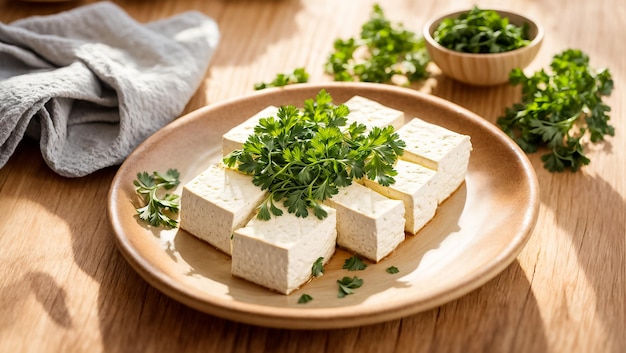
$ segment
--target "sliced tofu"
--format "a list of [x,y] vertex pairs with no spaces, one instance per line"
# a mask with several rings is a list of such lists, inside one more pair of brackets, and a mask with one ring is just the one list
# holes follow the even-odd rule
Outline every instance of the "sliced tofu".
[[394,127],[395,130],[399,129],[404,123],[404,112],[390,108],[372,100],[359,96],[355,96],[344,103],[351,110],[347,117],[349,126],[352,122],[357,122],[365,125],[369,128],[376,127],[385,127],[390,125]]
[[336,211],[329,207],[323,206],[328,213],[327,217],[321,220],[317,218],[312,214],[305,218],[297,217],[289,212],[281,205],[276,205],[284,211],[282,216],[275,216],[266,221],[260,220],[255,217],[244,227],[238,229],[234,232],[231,269],[233,275],[284,294],[289,294],[298,288],[310,279],[312,275],[312,266],[319,257],[323,257],[325,264],[334,253],[336,245]]
[[437,207],[437,198],[434,186],[436,180],[437,172],[433,170],[420,165],[402,160],[398,160],[395,168],[398,173],[395,177],[396,182],[388,186],[383,186],[369,179],[363,179],[364,185],[385,196],[392,199],[400,200],[404,203],[405,211],[405,230],[411,234],[415,234],[434,217]]
[[267,193],[252,183],[252,177],[227,168],[220,165],[211,165],[210,167],[183,186],[181,201],[180,226],[196,237],[205,241],[227,254],[231,255],[231,237],[234,229],[244,226],[252,216],[254,209],[259,205]]
[[434,124],[428,123],[418,118],[414,118],[397,131],[398,135],[407,145],[401,158],[424,166],[438,172],[436,184],[438,204],[442,203],[462,184],[465,179],[472,147],[469,136],[460,134]]
[[224,134],[222,138],[222,155],[225,156],[234,150],[241,149],[243,145],[247,140],[250,135],[254,134],[254,128],[262,118],[275,117],[279,108],[274,106],[268,106],[259,112],[233,128]]
[[391,253],[405,238],[405,220],[404,216],[405,212],[403,201],[390,199],[358,183],[354,183],[349,186],[340,188],[339,193],[327,200],[327,204],[337,211],[337,245],[375,262],[379,261]]

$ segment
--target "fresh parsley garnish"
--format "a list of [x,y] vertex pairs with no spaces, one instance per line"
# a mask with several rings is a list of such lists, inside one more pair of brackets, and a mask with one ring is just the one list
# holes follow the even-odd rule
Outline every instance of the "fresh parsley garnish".
[[253,176],[252,181],[263,190],[268,190],[268,196],[261,203],[258,210],[257,218],[265,220],[282,215],[282,210],[274,204],[281,201],[289,212],[299,217],[307,217],[311,209],[317,218],[322,219],[328,215],[322,206],[324,200],[338,193],[339,188],[350,185],[353,180],[366,176],[382,185],[389,185],[395,182],[394,177],[397,173],[394,168],[394,164],[403,151],[405,144],[391,126],[383,128],[374,127],[367,134],[365,125],[356,123],[346,126],[349,108],[343,104],[338,106],[332,104],[332,98],[328,92],[321,90],[314,99],[306,99],[302,110],[292,106],[283,106],[279,107],[276,117],[262,118],[241,149],[233,151],[222,160],[226,165]]
[[474,6],[471,10],[458,16],[457,18],[449,18],[442,20],[434,32],[433,35],[434,40],[443,46],[454,51],[470,53],[497,53],[506,52],[526,46],[530,43],[529,36],[529,27],[527,23],[520,27],[509,23],[508,17],[501,17],[495,10],[484,10]]
[[363,270],[367,267],[367,263],[366,265],[360,258],[356,256],[352,256],[344,261],[342,268],[350,271]]
[[169,228],[173,228],[177,226],[178,222],[167,215],[166,212],[178,213],[179,209],[179,196],[174,194],[166,194],[161,197],[158,194],[159,189],[163,188],[167,190],[171,189],[179,185],[179,172],[175,169],[170,169],[164,174],[155,171],[151,176],[146,172],[138,173],[137,178],[134,182],[136,192],[143,200],[145,205],[136,209],[140,218],[153,226],[158,226],[162,225]]
[[309,302],[314,299],[308,294],[302,294],[298,300],[298,304],[305,304]]
[[546,147],[550,152],[541,156],[545,168],[551,171],[562,171],[567,168],[576,172],[581,166],[589,164],[590,160],[584,155],[582,139],[588,131],[592,144],[604,140],[605,135],[614,136],[614,127],[608,124],[610,107],[601,100],[612,93],[613,82],[609,69],[595,70],[589,66],[589,57],[580,50],[569,49],[553,57],[550,74],[542,69],[527,77],[521,69],[514,69],[510,75],[510,84],[522,86],[522,101],[506,109],[505,116],[498,118],[498,125],[527,153],[536,152],[540,146]]
[[312,268],[312,274],[314,277],[318,277],[323,275],[324,273],[325,272],[323,263],[324,257],[320,257],[313,263]]
[[297,68],[291,73],[278,73],[273,81],[267,83],[263,82],[257,83],[253,86],[255,90],[259,90],[264,89],[270,87],[279,87],[289,85],[291,84],[304,83],[308,82],[309,75],[305,68]]
[[391,266],[386,269],[386,272],[390,274],[394,274],[399,273],[399,269],[398,268],[394,266]]
[[358,81],[384,83],[390,83],[394,76],[403,76],[409,83],[428,78],[427,66],[430,61],[423,38],[410,31],[405,29],[401,23],[392,23],[386,18],[382,9],[379,5],[375,4],[369,20],[363,24],[359,38],[336,39],[334,43],[334,50],[329,56],[325,64],[325,72],[334,76],[334,81]]
[[361,287],[364,281],[356,276],[351,278],[346,276],[341,279],[342,280],[337,280],[338,286],[339,288],[338,297],[341,298],[354,293],[353,289]]

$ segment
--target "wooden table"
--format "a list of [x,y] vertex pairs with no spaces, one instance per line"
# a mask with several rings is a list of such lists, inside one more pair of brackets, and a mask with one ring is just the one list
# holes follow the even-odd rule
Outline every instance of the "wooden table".
[[[542,1],[520,0],[505,5],[535,17],[546,27],[545,43],[529,70],[547,67],[553,55],[570,47],[582,49],[591,56],[592,66],[611,68],[616,88],[607,102],[612,108],[611,117],[617,135],[598,145],[588,146],[591,164],[578,173],[550,173],[543,169],[538,155],[529,155],[539,179],[541,204],[537,225],[526,247],[507,269],[480,288],[446,305],[406,318],[370,326],[336,330],[302,331],[256,327],[213,317],[184,306],[151,287],[127,263],[116,248],[106,213],[107,191],[117,168],[111,167],[81,178],[67,179],[52,172],[43,161],[36,142],[24,140],[0,174],[0,351],[9,352],[338,352],[626,352],[626,251],[625,247],[626,161],[626,109],[624,105],[626,81],[626,42],[623,30],[626,19],[626,7],[621,0],[566,0]],[[217,20],[223,37],[201,87],[188,104],[185,112],[251,93],[255,82],[271,80],[275,74],[303,66],[311,74],[310,82],[332,81],[321,69],[335,39],[358,35],[362,23],[368,19],[373,0],[174,1],[127,1],[115,1],[142,23],[196,8]],[[484,88],[462,85],[438,74],[433,66],[434,76],[418,89],[456,103],[493,122],[521,95],[517,88],[506,85]],[[418,32],[429,18],[446,10],[469,8],[476,2],[467,0],[423,1],[380,1],[388,18]],[[40,4],[5,0],[0,1],[0,21],[7,22],[33,15],[51,14],[93,1]],[[494,0],[480,1],[481,7],[504,6]]]

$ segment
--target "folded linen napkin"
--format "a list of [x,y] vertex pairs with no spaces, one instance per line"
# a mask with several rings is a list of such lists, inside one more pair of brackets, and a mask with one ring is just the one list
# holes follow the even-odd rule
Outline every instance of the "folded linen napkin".
[[182,13],[173,17],[145,24],[138,23],[117,6],[109,2],[99,2],[50,16],[35,16],[7,24],[0,23],[0,168],[4,166],[24,135],[39,139],[42,156],[51,169],[64,176],[73,177],[83,176],[105,167],[119,164],[143,140],[179,115],[203,79],[211,57],[219,41],[218,25],[210,18],[196,11]]

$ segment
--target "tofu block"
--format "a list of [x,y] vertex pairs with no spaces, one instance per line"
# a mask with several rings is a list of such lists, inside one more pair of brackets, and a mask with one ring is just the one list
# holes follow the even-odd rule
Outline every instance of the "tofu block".
[[402,160],[398,160],[395,169],[399,174],[393,178],[397,181],[389,186],[383,186],[369,179],[364,179],[364,185],[381,194],[392,199],[400,200],[404,203],[405,211],[405,230],[411,234],[415,234],[434,217],[438,205],[434,184],[436,180],[437,172],[433,170],[420,165]]
[[376,127],[385,127],[390,125],[394,127],[395,130],[399,129],[404,123],[404,112],[387,107],[375,101],[359,96],[355,96],[344,103],[350,109],[350,113],[347,117],[348,121],[348,125],[354,122],[362,123],[369,128]]
[[207,242],[227,254],[231,255],[231,237],[234,229],[244,226],[252,216],[255,209],[267,194],[252,183],[252,177],[220,165],[211,165],[210,167],[183,186],[181,198],[180,227],[198,238]]
[[405,229],[404,206],[402,201],[390,199],[358,183],[354,183],[349,186],[340,188],[339,193],[326,201],[328,205],[335,209],[337,213],[337,245],[375,262],[379,261],[392,252],[405,238]]
[[254,128],[262,118],[267,118],[272,116],[276,116],[279,108],[274,106],[268,106],[259,112],[233,128],[224,134],[222,138],[222,155],[225,156],[234,150],[241,149],[243,145],[247,140],[250,135],[254,134]]
[[397,131],[400,138],[405,141],[406,145],[402,159],[425,166],[438,172],[436,186],[438,203],[440,204],[444,201],[462,184],[465,179],[472,147],[469,136],[456,133],[440,126],[429,123],[417,118],[414,118]]
[[283,294],[289,294],[308,281],[312,275],[312,266],[319,257],[324,257],[324,264],[328,261],[334,253],[336,245],[336,211],[330,207],[324,206],[329,215],[321,221],[311,213],[305,218],[298,217],[288,212],[281,204],[275,204],[285,212],[280,216],[275,216],[266,221],[260,220],[255,217],[244,227],[238,229],[234,232],[233,241],[231,269],[234,276],[244,279]]

